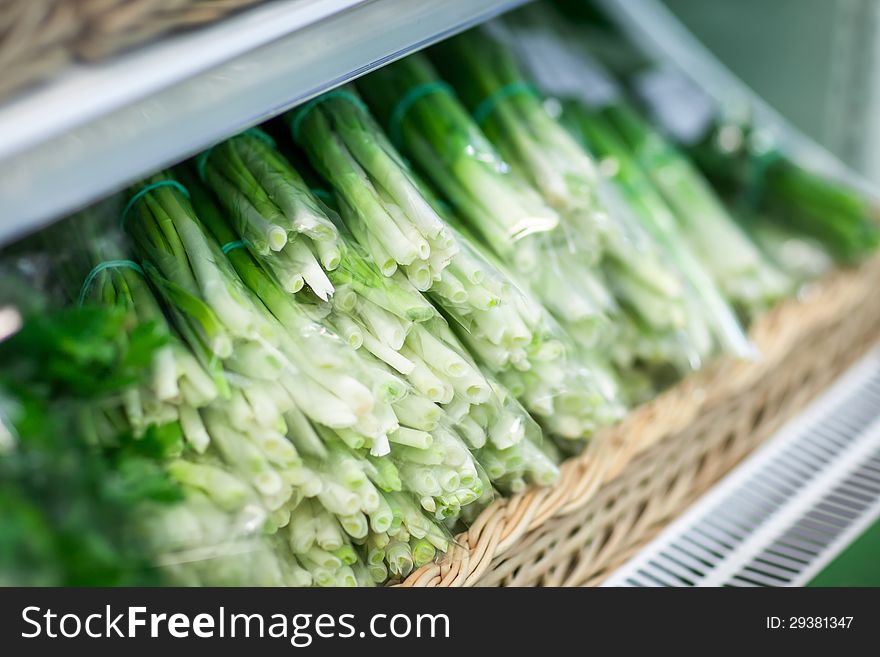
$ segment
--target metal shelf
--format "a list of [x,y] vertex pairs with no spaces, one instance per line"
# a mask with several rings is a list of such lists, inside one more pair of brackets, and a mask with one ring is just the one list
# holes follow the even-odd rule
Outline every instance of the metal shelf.
[[173,37],[100,65],[77,67],[53,82],[0,105],[0,243],[8,242],[118,189],[152,171],[177,162],[234,133],[265,120],[328,89],[525,2],[519,0],[278,0],[194,33]]

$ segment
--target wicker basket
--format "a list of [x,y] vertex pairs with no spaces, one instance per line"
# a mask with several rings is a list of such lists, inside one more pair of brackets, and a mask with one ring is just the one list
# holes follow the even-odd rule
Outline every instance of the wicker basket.
[[786,302],[756,322],[751,335],[763,354],[759,362],[720,361],[631,413],[623,422],[594,439],[584,453],[564,463],[559,483],[497,501],[483,512],[469,530],[457,537],[457,546],[439,562],[422,567],[403,582],[403,586],[572,586],[597,584],[681,512],[698,496],[798,411],[880,338],[880,257],[855,270],[837,273],[806,291],[800,299]]
[[74,60],[94,60],[146,41],[168,31],[194,27],[210,23],[261,0],[0,0],[0,97],[25,86],[49,78]]
[[247,6],[255,4],[261,0],[77,0],[83,19],[83,26],[74,45],[75,53],[83,59],[97,59],[146,41],[168,31],[195,27],[216,21]]
[[24,85],[47,77],[70,62],[72,55],[72,44],[79,28],[75,3],[52,0],[0,0],[0,97]]

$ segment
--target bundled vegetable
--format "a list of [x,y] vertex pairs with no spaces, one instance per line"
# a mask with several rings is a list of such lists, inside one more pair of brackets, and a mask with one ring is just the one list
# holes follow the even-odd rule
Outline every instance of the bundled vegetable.
[[[601,185],[591,158],[563,127],[549,113],[536,88],[526,80],[505,43],[517,44],[516,36],[495,22],[490,30],[473,30],[435,48],[437,65],[452,79],[477,119],[506,158],[529,178],[546,200],[559,210],[569,233],[587,240],[593,235],[601,236],[602,264],[609,285],[625,312],[616,318],[620,335],[611,345],[624,367],[630,367],[637,358],[658,365],[672,364],[684,370],[697,366],[712,353],[713,340],[697,299],[687,289],[679,271],[610,187]],[[740,347],[744,340],[734,323],[734,347]],[[542,77],[553,76],[560,63],[546,61],[553,71],[542,73]],[[551,111],[559,107],[550,102]]]
[[[375,209],[394,217],[403,232],[415,235],[427,221],[412,214],[418,212],[430,213],[431,222],[439,221],[445,243],[440,267],[428,266],[431,273],[426,284],[416,281],[449,319],[458,336],[483,369],[499,377],[554,434],[570,438],[588,436],[595,428],[615,419],[621,411],[612,379],[574,363],[574,347],[554,324],[540,304],[527,296],[465,235],[449,225],[451,217],[411,171],[385,137],[353,90],[349,88],[322,96],[288,116],[297,132],[319,123],[321,139],[314,137],[301,140],[308,154],[337,192],[346,226],[363,223],[363,219],[352,216],[352,205],[344,200],[362,197],[382,199],[382,208]],[[372,257],[381,259],[397,238],[377,228],[370,234],[353,230],[354,235]],[[399,205],[385,189],[385,185],[398,187]],[[347,151],[348,141],[370,144],[370,150],[356,146]],[[329,161],[327,153],[334,150],[346,154]],[[375,169],[376,160],[384,163],[381,170]],[[368,272],[371,268],[365,264],[360,271]],[[389,281],[401,275],[396,271]]]
[[[316,311],[323,316],[322,321],[355,348],[370,353],[367,363],[380,362],[392,370],[381,377],[389,401],[404,404],[394,409],[409,415],[400,422],[405,430],[407,421],[416,425],[408,428],[423,431],[438,426],[437,420],[411,416],[413,409],[426,408],[422,401],[413,406],[403,396],[418,394],[430,409],[434,404],[444,405],[449,415],[447,424],[456,425],[463,421],[475,440],[474,424],[486,433],[479,442],[469,443],[473,449],[482,448],[488,435],[490,445],[502,450],[512,447],[528,434],[540,443],[540,432],[525,412],[498,383],[488,380],[436,312],[407,278],[395,273],[384,279],[373,261],[364,255],[343,229],[339,241],[340,267],[330,275],[339,290],[332,303]],[[555,477],[556,467],[546,459],[514,470],[507,469],[499,478],[522,480],[531,477],[545,482]],[[231,236],[208,204],[199,209],[221,241]],[[338,214],[316,197],[315,202],[331,221],[339,222]],[[434,513],[438,502],[425,500],[424,506]],[[437,217],[441,231],[451,236],[448,226]],[[471,490],[464,497],[477,499],[481,493]],[[391,444],[400,436],[389,432]],[[398,376],[411,386],[411,392],[404,386]],[[229,258],[247,258],[230,252]],[[457,513],[445,509],[446,516]],[[235,265],[241,271],[246,265]],[[476,413],[479,423],[472,420]]]
[[699,141],[687,147],[695,161],[720,189],[728,194],[743,212],[761,212],[764,221],[773,221],[779,227],[818,241],[840,262],[853,265],[871,254],[880,244],[880,203],[847,181],[817,173],[801,163],[768,137],[769,132],[718,119]]
[[469,109],[474,121],[498,150],[506,163],[540,193],[543,199],[561,215],[578,246],[589,254],[598,255],[611,225],[597,199],[598,173],[592,159],[550,115],[543,107],[539,92],[521,72],[512,52],[487,30],[478,28],[443,42],[428,51],[431,60],[445,80],[453,84],[457,94]]
[[348,227],[386,276],[390,276],[400,267],[416,288],[423,291],[429,289],[453,256],[455,246],[447,227],[424,197],[381,131],[376,129],[362,101],[351,88],[343,88],[320,97],[297,109],[290,119],[293,137],[308,151],[312,163],[321,175],[334,186]]
[[[647,368],[651,373],[666,376],[668,369],[675,373],[673,379],[699,368],[710,358],[723,350],[733,353],[747,353],[747,340],[733,313],[705,273],[696,268],[696,261],[688,251],[683,257],[694,267],[692,275],[699,276],[699,285],[692,285],[684,268],[675,262],[675,249],[667,249],[647,231],[639,215],[640,207],[628,199],[626,189],[614,183],[613,179],[600,184],[600,196],[614,218],[617,228],[615,240],[626,244],[623,248],[610,247],[604,264],[612,289],[619,299],[624,311],[619,319],[621,336],[611,347],[622,376],[626,376],[633,368]],[[630,260],[621,257],[624,252],[632,258],[654,263],[652,277],[638,278],[627,264]],[[700,283],[709,290],[700,290]],[[643,398],[637,394],[634,399]]]
[[[207,234],[189,202],[190,190],[168,176],[152,181],[135,193],[127,209],[138,212],[125,221],[145,255],[152,256],[143,266],[158,283],[172,312],[196,349],[202,348],[212,326],[236,338],[225,354],[212,349],[211,357],[223,356],[227,387],[224,402],[207,409],[193,418],[199,440],[189,439],[194,453],[168,466],[177,479],[226,511],[245,515],[252,531],[263,526],[275,530],[306,493],[314,495],[324,489],[326,476],[302,458],[287,433],[291,420],[303,418],[298,408],[306,408],[311,416],[348,427],[362,422],[371,426],[380,441],[384,440],[372,411],[375,402],[371,391],[350,375],[358,373],[356,358],[347,358],[345,343],[323,333],[285,292],[269,284],[263,289],[272,310],[244,284],[219,244]],[[245,250],[238,249],[256,276],[264,272]],[[324,387],[332,380],[337,386],[335,393]],[[180,547],[189,547],[183,536]],[[283,327],[275,313],[285,319]],[[319,374],[323,385],[313,378]]]
[[264,257],[287,291],[296,292],[307,284],[317,296],[325,300],[334,292],[325,272],[334,270],[339,264],[336,229],[316,204],[305,183],[297,172],[276,149],[273,141],[265,132],[253,129],[227,140],[200,155],[197,164],[200,176],[213,190],[233,221],[235,230],[256,254]]

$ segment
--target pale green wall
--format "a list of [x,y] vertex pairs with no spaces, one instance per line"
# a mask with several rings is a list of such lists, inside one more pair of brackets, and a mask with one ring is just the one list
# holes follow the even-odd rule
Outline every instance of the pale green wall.
[[669,6],[716,55],[755,90],[799,127],[852,163],[866,165],[865,134],[870,133],[867,107],[872,79],[877,74],[873,52],[872,22],[876,19],[877,0],[665,0]]

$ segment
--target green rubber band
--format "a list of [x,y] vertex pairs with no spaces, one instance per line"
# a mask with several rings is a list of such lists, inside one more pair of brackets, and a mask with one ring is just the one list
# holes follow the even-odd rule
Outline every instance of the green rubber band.
[[501,87],[485,98],[476,106],[472,113],[472,117],[479,126],[492,114],[499,102],[512,97],[522,95],[526,95],[534,97],[540,97],[540,94],[534,86],[522,80],[517,80]]
[[124,228],[128,213],[136,203],[149,192],[162,187],[171,187],[176,189],[189,199],[190,195],[189,191],[180,183],[174,180],[161,180],[156,182],[148,184],[140,190],[129,200],[124,209],[120,221],[120,226]]
[[311,188],[310,190],[313,195],[322,200],[326,202],[332,202],[333,198],[331,193],[325,189],[319,188]]
[[436,93],[443,93],[454,95],[453,89],[444,81],[436,80],[411,87],[399,100],[391,112],[388,125],[388,130],[392,143],[400,147],[402,140],[402,123],[409,111],[416,102],[426,96]]
[[300,137],[301,125],[305,118],[315,107],[324,102],[329,100],[336,99],[347,100],[366,113],[370,112],[365,103],[358,97],[349,91],[338,89],[323,94],[315,98],[301,106],[294,109],[290,124],[291,132],[293,137],[297,143],[301,142]]
[[253,127],[243,132],[241,136],[250,136],[260,140],[261,141],[274,148],[276,147],[276,142],[271,136],[261,129],[257,127]]
[[740,199],[741,204],[749,211],[756,211],[760,206],[765,190],[767,173],[774,164],[783,157],[780,151],[775,146],[765,151],[757,154],[749,152],[745,174],[744,187]]
[[144,269],[134,261],[122,259],[124,260],[111,260],[102,262],[95,266],[89,273],[85,279],[78,298],[78,305],[82,306],[89,291],[96,277],[102,272],[108,269],[115,268],[128,268],[133,270],[144,276]]
[[[241,133],[237,136],[250,136],[260,140],[273,148],[277,148],[275,140],[268,134],[259,128],[253,127]],[[202,182],[206,182],[205,168],[207,164],[207,160],[213,151],[214,145],[199,154],[196,158],[196,167],[199,177]]]
[[248,245],[245,240],[234,240],[227,243],[221,246],[222,253],[227,254],[231,251],[240,248],[244,248]]
[[199,177],[202,182],[206,182],[205,169],[207,162],[208,157],[209,157],[213,150],[213,146],[198,155],[196,159],[196,166]]

